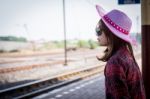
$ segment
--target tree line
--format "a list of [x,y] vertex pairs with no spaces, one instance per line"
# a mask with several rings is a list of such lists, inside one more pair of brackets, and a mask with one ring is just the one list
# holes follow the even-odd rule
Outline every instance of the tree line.
[[27,39],[23,37],[19,37],[11,36],[1,36],[0,39],[0,41],[14,41],[23,42],[27,42]]

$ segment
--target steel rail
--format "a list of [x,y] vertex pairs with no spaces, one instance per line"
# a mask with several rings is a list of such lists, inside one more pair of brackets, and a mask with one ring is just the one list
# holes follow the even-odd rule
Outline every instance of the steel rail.
[[60,87],[66,85],[83,79],[84,78],[92,76],[98,74],[104,70],[104,65],[96,65],[91,67],[90,67],[77,70],[72,71],[62,74],[57,75],[49,78],[47,78],[40,80],[24,84],[9,88],[2,90],[0,90],[0,99],[19,99],[32,97],[43,93],[47,91],[49,91]]

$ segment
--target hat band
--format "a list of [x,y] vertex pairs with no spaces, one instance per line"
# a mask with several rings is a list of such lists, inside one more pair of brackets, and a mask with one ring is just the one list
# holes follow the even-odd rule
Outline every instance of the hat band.
[[104,17],[105,21],[115,28],[115,29],[124,34],[128,35],[129,33],[130,32],[122,28],[117,25],[106,15]]

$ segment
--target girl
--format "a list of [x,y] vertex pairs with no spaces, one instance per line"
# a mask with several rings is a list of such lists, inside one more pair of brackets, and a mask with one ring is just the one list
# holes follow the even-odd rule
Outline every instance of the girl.
[[106,64],[104,73],[105,75],[106,98],[107,99],[146,99],[145,97],[145,93],[143,83],[141,74],[137,63],[134,57],[132,48],[131,44],[135,45],[135,41],[129,36],[129,33],[132,23],[129,17],[124,13],[118,10],[113,10],[108,13],[105,14],[105,11],[100,6],[96,5],[96,8],[101,18],[96,27],[96,31],[98,38],[99,43],[101,46],[105,46],[107,47],[105,51],[104,52],[104,56],[100,58],[98,56],[97,58],[102,61],[107,61],[107,64]]

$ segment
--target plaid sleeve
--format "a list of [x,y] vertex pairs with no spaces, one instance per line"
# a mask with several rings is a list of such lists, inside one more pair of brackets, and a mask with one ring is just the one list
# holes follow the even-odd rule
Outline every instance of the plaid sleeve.
[[105,77],[106,91],[106,99],[130,99],[130,96],[128,90],[128,86],[127,86],[125,73],[122,67],[123,66],[120,66],[116,64],[115,65],[113,64],[109,64],[109,66],[106,66],[105,71],[105,75],[106,79]]

